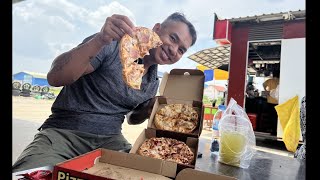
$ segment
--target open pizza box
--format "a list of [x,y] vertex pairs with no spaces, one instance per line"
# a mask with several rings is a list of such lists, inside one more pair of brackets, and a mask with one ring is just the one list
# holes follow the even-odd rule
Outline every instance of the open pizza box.
[[[185,136],[181,133],[179,133],[168,131],[161,131],[153,129],[146,129],[142,131],[142,132],[136,140],[134,144],[129,153],[131,153],[136,154],[139,148],[146,139],[149,139],[153,137],[163,137],[175,139],[184,142],[191,150],[194,154],[194,160],[191,165],[187,165],[174,162],[171,161],[159,160],[163,162],[162,163],[167,169],[164,174],[168,177],[175,177],[181,170],[186,168],[190,168],[194,169],[195,167],[197,155],[198,145],[198,138]],[[148,157],[148,158],[153,159],[155,158]]]
[[[148,124],[147,128],[157,129],[154,124],[154,118],[158,110],[168,104],[173,104],[177,103],[182,104],[188,104],[192,105],[194,109],[198,112],[199,122],[195,130],[191,133],[182,133],[195,137],[200,137],[202,131],[203,117],[203,110],[202,103],[205,77],[203,72],[199,70],[189,69],[171,69],[170,74],[164,73],[160,86],[159,91],[160,96],[165,96],[163,97],[158,97],[155,103],[151,114],[149,118]],[[158,129],[160,131],[168,131],[166,130],[162,130]]]
[[174,179],[179,180],[192,180],[196,179],[207,180],[235,180],[231,177],[203,172],[188,168],[181,171],[176,177],[172,178],[167,177],[167,174],[171,172],[171,166],[166,166],[162,160],[144,157],[139,155],[115,151],[100,148],[100,149],[95,150],[60,163],[54,166],[53,173],[53,180],[93,180],[125,180],[129,179],[136,180],[170,180]]

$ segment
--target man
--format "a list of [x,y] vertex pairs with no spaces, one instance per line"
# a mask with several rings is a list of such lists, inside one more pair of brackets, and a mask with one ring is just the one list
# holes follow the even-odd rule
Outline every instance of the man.
[[270,92],[275,89],[276,89],[279,84],[279,79],[280,71],[276,70],[274,72],[273,70],[273,75],[271,79],[266,80],[263,84],[264,89],[267,91],[268,91],[267,98],[267,102],[271,104],[276,104],[277,106],[278,102],[278,99],[274,98],[275,97],[270,96]]
[[268,92],[267,95],[267,103],[270,120],[271,129],[271,133],[272,135],[276,135],[277,127],[277,122],[278,118],[277,113],[274,107],[277,105],[278,105],[278,99],[275,98],[270,95],[270,93],[271,91],[276,89],[279,84],[279,80],[280,72],[279,70],[275,70],[274,69],[272,78],[265,81],[263,84],[264,89]]
[[306,158],[306,98],[304,95],[302,99],[301,98],[300,111],[300,126],[302,138],[303,142],[301,146],[297,148],[296,152],[294,154],[294,158],[300,159],[301,160],[305,160]]
[[73,49],[58,56],[53,62],[47,77],[51,86],[64,86],[52,106],[52,113],[39,129],[33,140],[22,153],[13,166],[13,172],[49,165],[53,165],[98,148],[129,152],[131,146],[121,133],[121,128],[125,115],[129,124],[140,124],[149,116],[159,84],[157,73],[158,64],[172,64],[178,61],[187,50],[195,43],[197,36],[193,25],[181,13],[173,13],[164,22],[155,24],[153,29],[159,36],[163,43],[160,47],[150,50],[151,54],[138,61],[144,64],[145,71],[142,82],[141,90],[132,89],[125,84],[122,78],[122,66],[119,57],[119,42],[124,34],[132,35],[135,25],[124,15],[113,15],[107,18],[100,32],[87,38],[78,46]]

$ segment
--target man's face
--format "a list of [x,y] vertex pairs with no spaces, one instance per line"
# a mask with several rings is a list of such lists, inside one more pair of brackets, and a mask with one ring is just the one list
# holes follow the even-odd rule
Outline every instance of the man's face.
[[155,63],[162,65],[165,64],[172,64],[178,61],[191,45],[192,41],[192,38],[189,32],[188,26],[184,23],[180,22],[171,21],[167,23],[165,27],[155,26],[154,29],[160,37],[163,43],[164,44],[159,47],[151,50],[150,53],[154,55],[154,59]]

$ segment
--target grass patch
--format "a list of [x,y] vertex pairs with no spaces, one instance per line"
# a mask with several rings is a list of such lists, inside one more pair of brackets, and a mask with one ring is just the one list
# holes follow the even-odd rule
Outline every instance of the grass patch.
[[54,93],[55,96],[57,96],[60,92],[62,88],[63,87],[50,87],[49,93],[50,92]]

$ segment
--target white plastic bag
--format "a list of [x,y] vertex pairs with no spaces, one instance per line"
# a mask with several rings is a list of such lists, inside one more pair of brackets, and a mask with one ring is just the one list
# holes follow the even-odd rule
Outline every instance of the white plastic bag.
[[218,161],[222,163],[243,168],[248,168],[250,164],[251,159],[255,152],[256,140],[252,126],[252,125],[246,113],[241,106],[239,106],[235,100],[231,98],[227,108],[222,115],[219,125],[220,143],[219,154]]

